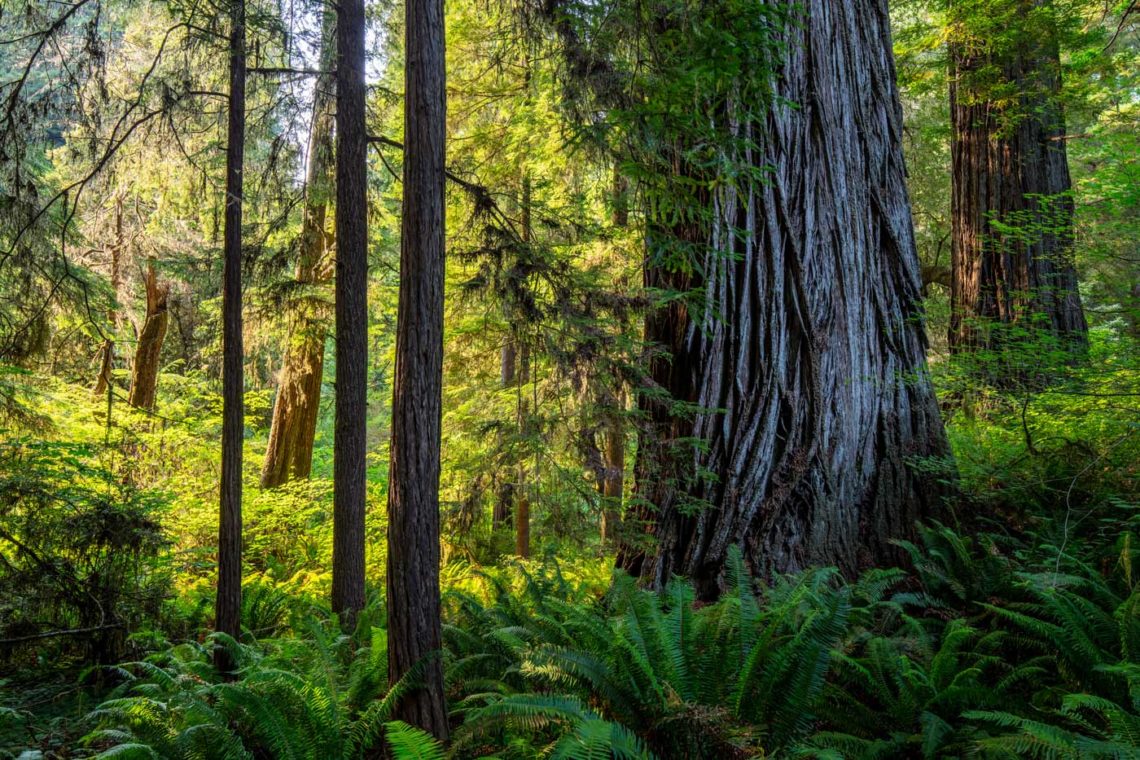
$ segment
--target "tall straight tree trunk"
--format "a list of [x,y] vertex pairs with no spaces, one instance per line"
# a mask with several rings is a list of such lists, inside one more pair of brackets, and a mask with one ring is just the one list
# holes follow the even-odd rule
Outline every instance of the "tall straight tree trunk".
[[[509,472],[497,486],[492,515],[492,529],[509,528],[512,524],[513,508],[515,485],[513,468],[503,468]],[[502,389],[514,389],[517,384],[517,365],[518,353],[515,335],[513,329],[500,352],[500,381]],[[499,445],[502,446],[503,433],[499,432]]]
[[[530,447],[524,447],[524,456],[520,458],[517,470],[517,481],[513,490],[516,500],[514,509],[515,537],[515,552],[519,557],[528,558],[530,554],[530,496],[525,449]],[[524,246],[530,246],[533,237],[532,222],[532,199],[531,180],[528,171],[524,170],[522,180],[521,205],[521,233]],[[525,432],[528,424],[527,403],[523,402],[517,406],[518,413],[516,423],[520,432]],[[526,383],[530,376],[529,367],[530,356],[528,351],[523,358],[524,367],[518,378],[520,387]],[[531,78],[529,58],[526,62],[525,85],[529,92]]]
[[701,300],[675,301],[647,316],[646,338],[671,352],[652,361],[652,380],[698,411],[685,416],[647,398],[641,402],[653,424],[638,453],[639,495],[657,507],[652,526],[656,549],[624,552],[622,564],[661,587],[674,574],[692,577],[701,598],[714,598],[723,587],[725,557],[731,544],[740,545],[749,568],[758,573],[793,571],[811,565],[835,565],[846,572],[901,559],[892,539],[912,535],[915,520],[934,511],[940,490],[934,480],[911,466],[910,458],[947,455],[948,446],[925,365],[919,274],[903,166],[901,110],[895,80],[886,0],[806,0],[797,23],[787,25],[785,57],[771,83],[774,97],[766,115],[752,123],[734,119],[731,101],[724,127],[737,137],[734,160],[750,167],[772,167],[764,180],[721,185],[706,192],[709,221],[671,231],[671,240],[697,243],[702,258],[683,271],[670,266],[653,240],[646,275],[648,285],[704,294]]
[[604,445],[603,455],[604,467],[602,481],[599,485],[603,503],[602,518],[600,528],[600,536],[603,546],[611,546],[616,536],[620,519],[624,485],[625,455],[625,428],[624,411],[625,395],[620,390],[613,400],[617,408],[607,415],[603,429]]
[[397,716],[443,740],[449,735],[441,658],[439,507],[445,250],[445,150],[446,108],[443,0],[408,0],[406,4],[405,87],[405,138],[400,272],[389,485],[387,587],[390,680],[394,683],[426,658],[420,686],[397,707]]
[[[604,468],[602,481],[599,485],[603,503],[600,536],[603,549],[612,547],[615,543],[620,522],[624,488],[626,432],[625,417],[626,396],[621,376],[616,371],[612,374],[617,389],[610,399],[615,408],[607,416],[604,427]],[[628,226],[629,207],[628,202],[628,182],[621,173],[619,165],[615,162],[612,178],[613,208],[612,221],[615,228],[622,229]]]
[[145,280],[146,308],[145,320],[138,336],[128,401],[132,407],[144,409],[154,409],[161,352],[168,326],[169,317],[168,310],[169,284],[158,282],[153,259],[148,264]]
[[[246,65],[245,48],[245,0],[231,0],[230,61],[230,85],[228,113],[225,210],[224,214],[222,311],[223,315],[223,412],[217,595],[215,611],[215,629],[234,638],[240,637],[242,561],[242,468],[244,413],[243,343],[242,338],[242,235]],[[229,672],[234,666],[226,648],[218,647],[215,651],[215,664],[220,671]]]
[[[117,306],[111,306],[108,315],[112,334],[106,338],[100,352],[100,368],[92,392],[94,397],[101,397],[107,392],[110,385],[114,362],[115,345],[114,332],[118,330],[121,318]],[[122,260],[125,247],[125,239],[123,225],[123,201],[121,193],[115,198],[115,237],[110,249],[111,263],[110,280],[113,297],[117,303],[122,285]]]
[[[312,290],[326,281],[330,272],[328,259],[329,239],[325,228],[333,154],[334,90],[336,81],[331,73],[321,73],[315,85],[306,185],[306,195],[296,275],[298,281],[306,290],[295,310],[275,401],[269,438],[261,476],[261,487],[277,487],[292,478],[307,478],[311,471],[314,438],[320,401],[326,333],[325,308]],[[335,65],[335,15],[327,9],[323,14],[322,49],[319,58],[321,72],[330,72]]]
[[365,16],[363,0],[342,0],[337,7],[336,212],[336,408],[334,442],[334,508],[332,582],[332,608],[350,628],[365,602],[364,565],[365,560],[366,438],[367,402],[367,182],[365,106]]
[[[1026,27],[1010,31],[1010,41],[994,43],[993,39],[961,39],[951,44],[952,184],[952,261],[950,346],[954,350],[995,349],[1008,342],[1008,327],[1013,325],[1055,336],[1067,348],[1079,350],[1087,345],[1087,325],[1079,295],[1072,249],[1074,209],[1067,158],[1064,116],[1060,103],[1060,64],[1058,47],[1051,30]],[[1026,15],[1049,0],[1005,0],[997,6],[1008,14],[1013,24],[1027,24]],[[958,13],[977,10],[971,4]]]

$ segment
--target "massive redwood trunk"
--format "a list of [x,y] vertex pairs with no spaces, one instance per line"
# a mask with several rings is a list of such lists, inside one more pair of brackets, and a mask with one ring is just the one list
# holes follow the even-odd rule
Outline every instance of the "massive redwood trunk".
[[440,580],[439,508],[445,249],[445,165],[446,91],[443,0],[407,0],[405,14],[405,135],[399,291],[388,506],[388,544],[387,579],[389,674],[393,684],[415,666],[423,667],[418,687],[396,707],[399,718],[446,740],[449,730],[443,682]]
[[[651,361],[651,377],[677,400],[694,405],[689,415],[647,396],[641,403],[652,421],[638,452],[638,495],[654,505],[655,550],[624,552],[623,565],[660,586],[676,573],[693,579],[702,598],[713,598],[722,586],[727,549],[737,543],[754,572],[792,571],[811,565],[835,565],[847,572],[901,558],[890,539],[911,535],[915,520],[935,510],[941,489],[911,463],[911,458],[946,455],[947,443],[926,368],[918,267],[903,166],[901,112],[895,81],[886,0],[808,0],[797,22],[786,27],[786,52],[773,82],[775,100],[760,123],[739,123],[729,102],[725,130],[742,139],[733,160],[754,167],[772,167],[765,180],[724,184],[706,192],[708,220],[654,234],[645,278],[650,286],[700,295],[655,310],[646,318],[646,338],[670,352]],[[695,266],[683,270],[671,265],[679,243],[694,244]]]
[[311,471],[314,438],[320,402],[326,332],[327,309],[315,290],[327,281],[331,272],[328,256],[330,239],[325,229],[333,154],[334,90],[334,13],[325,10],[320,68],[322,72],[315,85],[306,182],[306,195],[300,236],[296,278],[303,291],[291,316],[290,336],[281,372],[261,479],[261,487],[277,487],[292,478],[307,478]]
[[[1011,325],[1055,336],[1066,348],[1079,349],[1087,345],[1087,325],[1077,289],[1077,275],[1073,260],[1073,203],[1067,158],[1064,116],[1060,104],[1060,65],[1058,49],[1049,27],[1008,30],[1009,42],[967,37],[951,44],[952,184],[952,266],[950,346],[956,351],[1009,346]],[[1048,0],[1006,0],[991,11],[1004,10],[1014,24],[1026,23],[1024,14]]]
[[[234,638],[239,638],[241,625],[242,525],[242,464],[244,429],[243,327],[242,314],[242,237],[246,67],[245,40],[246,21],[244,0],[231,0],[229,48],[230,56],[224,225],[222,302],[223,322],[223,393],[219,531],[218,538],[218,569],[215,610],[215,629]],[[215,650],[215,665],[223,672],[232,671],[234,663],[227,649],[220,646]]]
[[167,305],[170,285],[158,282],[153,260],[148,265],[145,281],[146,313],[142,328],[139,332],[133,366],[128,402],[134,408],[154,409],[161,352],[167,330],[169,318]]

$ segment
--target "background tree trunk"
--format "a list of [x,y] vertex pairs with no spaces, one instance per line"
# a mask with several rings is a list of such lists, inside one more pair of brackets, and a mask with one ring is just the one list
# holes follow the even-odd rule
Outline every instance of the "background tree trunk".
[[[514,467],[504,467],[499,471],[506,470],[507,474],[504,478],[500,473],[501,482],[497,485],[492,516],[492,529],[510,528],[512,523],[515,484],[514,479]],[[511,389],[517,387],[517,373],[516,369],[518,354],[514,331],[512,330],[500,353],[500,380],[502,389]],[[503,444],[503,432],[499,432],[499,446],[501,451]]]
[[[223,259],[223,415],[218,552],[218,574],[215,616],[215,630],[235,638],[240,637],[242,561],[242,464],[244,421],[244,403],[242,299],[242,234],[246,64],[245,49],[245,0],[231,0],[230,61]],[[233,663],[226,648],[218,647],[215,651],[215,665],[223,672],[232,671]]]
[[[798,22],[788,25],[786,57],[773,80],[775,100],[761,124],[726,122],[746,146],[732,159],[753,167],[774,167],[765,180],[719,187],[708,196],[710,223],[672,230],[673,240],[698,243],[704,257],[688,273],[663,267],[653,239],[646,284],[684,293],[700,287],[702,310],[691,313],[679,299],[647,316],[646,338],[669,351],[651,360],[652,380],[699,411],[681,416],[669,405],[642,398],[652,425],[639,450],[638,491],[658,509],[652,520],[657,551],[624,551],[622,564],[661,587],[674,573],[691,577],[703,599],[715,597],[723,586],[723,567],[729,545],[739,544],[753,572],[792,571],[812,565],[836,565],[849,574],[874,563],[890,564],[902,559],[890,539],[912,535],[915,520],[936,508],[940,491],[933,479],[910,467],[908,458],[945,455],[948,449],[933,390],[926,372],[919,275],[902,158],[902,125],[885,0],[808,1]],[[704,443],[698,447],[685,442],[688,435]]]
[[[512,490],[515,498],[514,518],[516,554],[521,557],[526,558],[530,556],[530,494],[528,490],[528,475],[526,459],[526,452],[530,447],[524,446],[517,467],[517,482]],[[532,220],[532,196],[531,181],[528,170],[523,172],[520,204],[521,216],[521,233],[524,246],[530,246],[533,237]],[[524,351],[521,357],[522,365],[516,373],[517,384],[520,388],[528,382],[531,373],[529,369],[530,355],[529,351]],[[528,431],[528,413],[526,401],[522,401],[517,406],[517,415],[516,424],[520,433],[526,435]],[[530,89],[530,64],[528,59],[526,63],[525,86]]]
[[[105,340],[100,352],[100,368],[92,392],[94,397],[101,397],[107,392],[110,385],[114,363],[115,341],[114,337],[120,322],[120,315],[117,306],[113,305],[110,309],[108,315],[111,333]],[[115,198],[114,240],[109,251],[111,260],[110,283],[113,297],[117,303],[122,285],[122,259],[125,246],[125,237],[123,227],[123,217],[122,194]]]
[[600,528],[600,537],[604,548],[613,543],[616,536],[620,519],[624,485],[625,454],[625,429],[624,410],[625,396],[622,392],[613,401],[619,407],[608,415],[604,427],[604,467],[601,494],[603,501],[602,518]]
[[[621,517],[624,486],[626,427],[625,423],[626,397],[624,382],[616,370],[613,378],[616,388],[611,400],[615,409],[607,418],[604,427],[604,475],[600,490],[603,500],[602,517],[600,527],[600,538],[604,550],[616,545]],[[615,228],[625,229],[629,222],[629,188],[627,179],[621,174],[619,165],[615,162],[612,181],[613,207],[612,221]]]
[[343,0],[337,6],[336,129],[337,133],[336,196],[336,400],[334,470],[334,511],[332,579],[332,607],[346,627],[353,627],[356,613],[364,607],[365,518],[367,442],[366,438],[367,410],[367,181],[365,107],[365,17],[363,0]]
[[[311,472],[313,445],[320,401],[326,333],[326,309],[312,289],[327,281],[330,270],[327,256],[330,246],[325,226],[330,188],[329,175],[332,164],[335,80],[331,72],[318,77],[315,86],[306,183],[306,195],[296,276],[304,291],[292,317],[289,341],[284,358],[261,477],[261,487],[277,487],[292,478],[307,478]],[[323,13],[322,49],[319,59],[321,72],[330,72],[335,65],[335,15],[326,9]]]
[[409,0],[406,4],[405,87],[405,141],[399,302],[398,306],[388,513],[389,521],[387,573],[389,672],[393,683],[428,656],[421,686],[397,707],[398,717],[443,739],[449,735],[441,657],[439,506],[445,250],[445,149],[446,109],[443,0]]
[[132,407],[144,409],[153,409],[155,405],[158,375],[162,348],[167,330],[169,318],[167,304],[169,293],[169,284],[158,283],[153,258],[148,263],[145,281],[146,303],[146,314],[143,326],[138,336],[128,401]]
[[[1067,158],[1064,117],[1060,103],[1060,65],[1058,47],[1048,34],[1026,28],[1013,31],[1015,41],[995,48],[992,40],[960,40],[951,45],[952,191],[952,265],[950,347],[956,351],[998,347],[1005,336],[999,326],[1016,324],[1054,335],[1070,348],[1081,349],[1087,345],[1087,325],[1079,296],[1072,252],[1074,207]],[[1017,23],[1044,0],[1005,0]],[[1009,87],[1018,91],[1010,103]]]

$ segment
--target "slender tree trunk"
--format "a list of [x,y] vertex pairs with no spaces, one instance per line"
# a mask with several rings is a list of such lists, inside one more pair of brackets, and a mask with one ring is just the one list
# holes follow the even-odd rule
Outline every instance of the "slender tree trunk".
[[156,394],[161,352],[167,330],[169,318],[167,305],[169,293],[169,284],[159,283],[152,258],[148,263],[145,281],[146,305],[146,316],[138,337],[128,401],[132,407],[144,409],[153,409],[156,401]]
[[[525,485],[517,488],[518,497],[516,502],[515,515],[515,554],[521,558],[529,558],[530,554],[530,501]],[[520,469],[521,477],[525,477],[525,470]]]
[[[114,363],[115,342],[114,335],[120,324],[120,315],[117,306],[112,306],[109,311],[108,318],[112,332],[105,340],[100,352],[100,369],[92,393],[97,399],[107,393],[110,384]],[[122,195],[115,198],[115,239],[110,249],[111,263],[110,279],[113,298],[117,301],[121,292],[122,278],[122,258],[125,245],[123,222]]]
[[[215,618],[215,630],[235,638],[240,637],[242,561],[242,463],[244,428],[244,394],[242,325],[242,234],[246,64],[245,51],[245,0],[231,0],[230,61],[230,86],[228,110],[226,188],[223,240],[223,415],[218,552],[218,573]],[[227,650],[220,647],[215,650],[215,664],[223,673],[232,670],[233,662]]]
[[334,522],[332,576],[332,607],[346,627],[352,627],[365,602],[364,566],[365,560],[365,540],[367,380],[367,182],[365,106],[365,16],[363,0],[342,0],[337,6],[336,215],[336,400],[334,470]]
[[[603,501],[603,507],[600,534],[603,550],[616,545],[621,518],[624,486],[626,434],[625,417],[626,396],[622,379],[615,370],[613,379],[617,390],[612,397],[614,409],[607,417],[604,429],[604,477],[600,488]],[[615,162],[612,179],[613,209],[612,221],[615,228],[622,229],[628,226],[629,218],[628,182],[620,171],[620,167]]]
[[603,547],[613,544],[620,521],[624,484],[625,456],[625,446],[624,393],[615,397],[615,404],[620,406],[608,415],[604,427],[604,468],[601,489],[603,505],[600,535]]
[[406,4],[405,89],[405,138],[401,254],[388,510],[389,523],[387,572],[389,672],[393,683],[426,658],[420,687],[397,707],[398,717],[445,740],[448,729],[441,657],[439,506],[445,246],[445,149],[446,111],[443,0],[408,0]]
[[[514,478],[515,472],[513,468],[504,468],[508,473],[497,486],[492,517],[492,526],[494,530],[512,527],[513,508],[515,487]],[[514,389],[517,384],[517,373],[516,369],[518,353],[513,329],[500,354],[500,381],[503,389]],[[499,445],[502,446],[502,432],[499,436]]]
[[806,1],[801,18],[786,29],[786,56],[772,82],[775,97],[767,115],[755,123],[734,120],[731,102],[724,124],[739,139],[733,160],[755,167],[773,167],[765,180],[721,185],[707,191],[708,222],[671,230],[671,241],[696,242],[703,258],[682,271],[670,266],[653,239],[646,275],[647,285],[705,294],[701,301],[673,302],[647,316],[646,338],[669,351],[650,362],[653,381],[699,411],[685,416],[647,396],[641,402],[652,424],[639,448],[638,493],[657,507],[651,523],[657,550],[623,552],[622,564],[660,587],[676,574],[692,578],[702,599],[720,592],[727,549],[737,543],[753,572],[793,571],[811,565],[836,565],[846,572],[902,559],[891,539],[912,535],[915,520],[935,510],[940,491],[934,479],[911,467],[910,458],[947,455],[947,443],[926,368],[919,275],[902,158],[901,111],[895,81],[886,0]]
[[[1073,259],[1073,203],[1066,149],[1064,117],[1060,103],[1060,64],[1057,44],[1047,31],[1025,28],[1012,31],[1013,43],[994,45],[993,40],[958,40],[951,45],[952,183],[952,261],[950,346],[952,350],[995,349],[1010,343],[1009,325],[1053,335],[1068,348],[1082,350],[1087,344],[1087,326],[1077,287],[1077,275]],[[1031,10],[1049,0],[1005,0],[1004,7],[1019,24]],[[998,371],[1000,375],[1023,374],[1014,367]]]
[[1137,282],[1132,285],[1125,303],[1125,316],[1130,324],[1130,332],[1133,337],[1140,338],[1140,282]]
[[[292,478],[307,478],[311,472],[313,445],[320,401],[326,333],[326,309],[313,290],[327,281],[330,270],[328,259],[329,237],[325,228],[330,187],[329,176],[332,165],[335,79],[332,74],[324,74],[316,79],[306,182],[306,196],[297,267],[297,280],[305,289],[293,315],[291,329],[274,406],[270,433],[261,476],[261,487],[277,487]],[[320,71],[329,73],[335,65],[335,17],[332,11],[324,11]]]
[[[526,459],[525,455],[520,458],[517,470],[518,479],[513,490],[516,501],[514,511],[516,555],[525,558],[530,557],[530,497]],[[528,247],[532,241],[532,213],[531,180],[528,172],[524,170],[522,181],[521,206],[521,231],[523,244]],[[529,351],[522,356],[523,366],[518,374],[518,386],[524,385],[530,377],[529,364],[530,358]],[[518,407],[517,427],[523,433],[527,424],[527,407],[524,401]],[[528,91],[530,86],[530,65],[528,59],[525,80]]]

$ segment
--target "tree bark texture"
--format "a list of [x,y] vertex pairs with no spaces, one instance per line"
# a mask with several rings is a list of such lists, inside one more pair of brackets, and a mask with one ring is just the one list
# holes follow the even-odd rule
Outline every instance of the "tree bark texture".
[[445,246],[445,149],[446,111],[443,0],[410,0],[406,3],[405,126],[401,252],[388,509],[387,593],[390,679],[394,682],[418,664],[423,668],[421,685],[397,707],[397,717],[442,739],[449,735],[441,657],[439,506]]
[[786,32],[787,51],[772,83],[776,98],[761,123],[738,123],[728,107],[726,127],[744,141],[736,160],[755,167],[772,167],[766,180],[724,185],[706,192],[711,221],[672,230],[672,237],[700,244],[702,260],[686,271],[666,268],[650,253],[645,279],[648,286],[703,294],[699,300],[675,301],[647,315],[647,340],[666,350],[651,361],[652,381],[692,407],[690,415],[648,396],[640,402],[651,423],[639,446],[637,494],[657,508],[650,520],[657,551],[624,551],[620,563],[659,587],[675,574],[692,578],[702,599],[715,597],[722,587],[727,548],[738,543],[750,568],[758,573],[794,571],[812,565],[834,565],[846,572],[902,559],[890,539],[912,535],[915,520],[935,510],[941,488],[911,466],[908,458],[946,455],[948,447],[925,362],[919,274],[903,164],[901,110],[895,80],[886,0],[810,1]]
[[365,603],[364,565],[365,551],[367,380],[367,182],[365,106],[365,17],[363,0],[346,0],[337,5],[336,138],[336,240],[336,407],[334,441],[334,522],[332,576],[332,608],[349,627]]
[[[952,261],[950,346],[957,351],[999,347],[1004,331],[991,328],[1016,324],[1050,333],[1069,347],[1079,349],[1087,345],[1087,325],[1077,288],[1077,275],[1073,258],[1073,203],[1067,158],[1064,117],[1060,103],[1060,64],[1058,48],[1046,35],[1023,34],[1006,48],[988,52],[990,40],[960,41],[951,45],[952,189]],[[1012,0],[1026,13],[1044,0]],[[1011,100],[1009,87],[1018,92]]]
[[161,354],[169,319],[168,308],[169,284],[158,282],[153,260],[148,262],[145,280],[146,314],[143,326],[139,333],[133,366],[128,402],[132,407],[150,410],[155,407],[158,376]]
[[[330,240],[325,228],[333,157],[333,136],[335,80],[331,73],[318,76],[315,86],[306,183],[306,194],[300,238],[296,278],[303,291],[291,317],[290,336],[281,372],[261,479],[263,488],[277,487],[292,478],[308,478],[311,472],[313,448],[321,392],[326,332],[326,307],[314,290],[326,281],[331,273],[329,264]],[[335,65],[333,11],[325,11],[319,70],[329,73]]]
[[[236,638],[240,637],[242,560],[242,467],[244,420],[244,400],[242,298],[242,236],[246,66],[245,43],[245,0],[232,0],[229,47],[230,59],[230,86],[228,108],[225,203],[223,241],[223,412],[219,534],[218,539],[218,573],[215,618],[215,629]],[[219,670],[227,672],[234,666],[227,651],[221,647],[215,649],[215,663]]]

